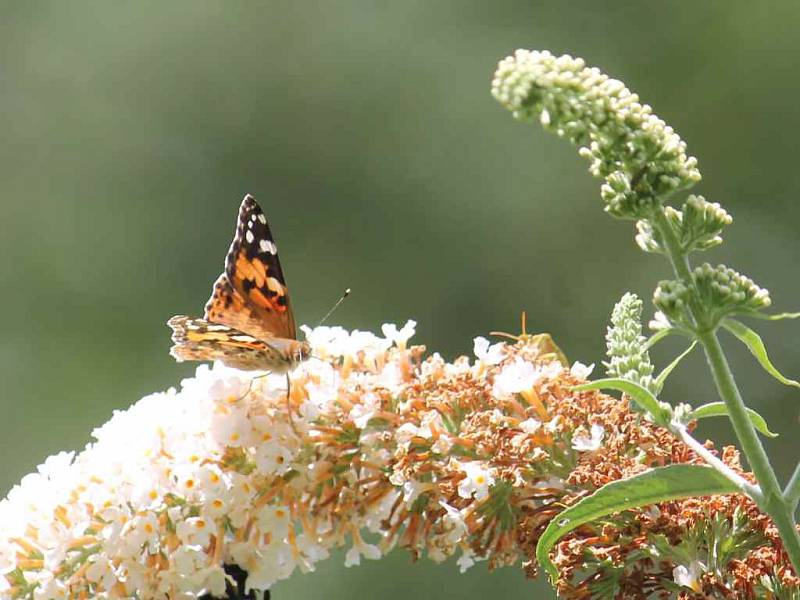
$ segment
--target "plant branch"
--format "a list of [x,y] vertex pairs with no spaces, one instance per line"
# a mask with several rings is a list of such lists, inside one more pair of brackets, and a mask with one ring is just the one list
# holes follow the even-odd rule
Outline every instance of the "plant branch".
[[784,498],[791,511],[795,511],[800,501],[800,462],[799,462],[783,493]]
[[753,485],[729,467],[697,440],[687,431],[686,427],[680,424],[673,424],[671,427],[672,431],[680,437],[682,441],[711,466],[735,485],[745,494],[752,498],[758,497],[761,493],[758,487]]
[[[716,333],[700,307],[694,302],[689,302],[689,311],[697,327],[696,335],[703,348],[721,399],[726,403],[733,427],[745,456],[756,477],[760,487],[759,493],[751,497],[773,518],[782,538],[795,571],[800,573],[800,535],[796,529],[792,515],[793,511],[784,500],[777,478],[757,433],[746,412],[746,408]],[[653,217],[653,225],[659,232],[676,275],[688,287],[694,287],[688,260],[662,210],[655,210]]]

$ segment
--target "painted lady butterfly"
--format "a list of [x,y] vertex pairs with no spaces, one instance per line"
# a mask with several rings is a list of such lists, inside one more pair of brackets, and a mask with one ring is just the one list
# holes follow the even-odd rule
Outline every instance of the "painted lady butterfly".
[[225,269],[214,285],[212,294],[206,305],[203,320],[181,315],[172,317],[167,323],[173,329],[171,355],[179,362],[189,360],[206,361],[219,360],[231,367],[246,370],[261,370],[283,374],[291,370],[310,355],[309,344],[296,339],[295,322],[275,243],[264,214],[253,197],[247,194],[240,207],[235,235],[225,260]]

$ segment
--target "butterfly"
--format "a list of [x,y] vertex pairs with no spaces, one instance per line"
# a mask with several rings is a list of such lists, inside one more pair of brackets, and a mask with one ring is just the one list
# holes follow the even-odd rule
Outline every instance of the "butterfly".
[[205,306],[204,319],[197,319],[182,315],[173,316],[167,323],[172,329],[172,346],[170,353],[179,362],[188,360],[205,361],[219,360],[228,366],[244,370],[261,370],[284,375],[310,356],[310,348],[307,342],[297,340],[295,322],[284,277],[279,260],[277,248],[265,215],[254,198],[247,194],[240,205],[235,234],[226,258],[224,271],[215,282],[211,296]]

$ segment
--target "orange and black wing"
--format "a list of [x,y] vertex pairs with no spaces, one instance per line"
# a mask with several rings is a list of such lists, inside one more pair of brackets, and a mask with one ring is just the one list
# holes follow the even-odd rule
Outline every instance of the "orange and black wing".
[[263,212],[252,196],[246,195],[240,207],[235,235],[225,261],[225,271],[216,281],[211,297],[205,307],[205,318],[212,322],[224,324],[261,339],[272,337],[296,339],[295,324],[285,280],[280,264],[276,245]]

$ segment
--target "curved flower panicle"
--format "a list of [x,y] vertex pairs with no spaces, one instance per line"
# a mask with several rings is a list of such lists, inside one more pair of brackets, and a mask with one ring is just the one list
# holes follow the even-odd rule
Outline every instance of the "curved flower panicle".
[[689,188],[701,179],[696,159],[686,155],[686,146],[676,132],[653,113],[649,105],[640,103],[638,96],[628,90],[622,82],[609,77],[597,69],[587,67],[582,59],[564,55],[556,57],[549,52],[520,49],[499,63],[492,82],[492,95],[519,119],[538,117],[544,127],[580,146],[580,154],[591,161],[590,173],[605,180],[602,190],[607,212],[621,218],[635,219],[646,218],[663,202],[663,198],[674,191]]
[[[147,396],[94,431],[95,442],[79,454],[63,453],[51,458],[14,488],[0,504],[0,596],[41,600],[132,597],[171,600],[223,594],[228,578],[225,567],[235,565],[247,573],[246,588],[260,591],[298,571],[309,572],[337,546],[347,546],[346,566],[381,557],[396,545],[439,562],[455,555],[462,571],[482,559],[492,568],[522,562],[528,574],[536,574],[535,547],[539,535],[562,508],[606,483],[656,465],[697,460],[691,452],[665,430],[643,421],[622,402],[597,392],[570,392],[588,370],[580,364],[571,371],[528,339],[497,347],[475,343],[479,359],[447,362],[437,354],[424,358],[421,346],[408,346],[413,325],[383,328],[387,338],[328,327],[307,331],[315,357],[292,372],[288,395],[284,376],[255,376],[219,365],[203,366],[177,390]],[[652,569],[641,548],[656,550],[668,523],[653,520],[653,510],[620,517],[620,529],[601,524],[603,538],[620,540],[613,555],[580,567],[579,558],[595,551],[599,531],[587,526],[557,545],[564,597],[585,598],[585,581],[572,577],[579,567],[599,578],[612,574],[630,588]],[[768,520],[742,498],[737,505],[756,526],[746,532],[761,554],[740,557],[735,571],[692,573],[691,584],[705,590],[711,580],[755,590],[756,572],[775,585],[793,584],[791,572],[774,567],[786,564]],[[732,507],[719,502],[720,510],[682,522],[684,530],[733,521]],[[674,582],[690,582],[680,568],[683,552],[659,562],[658,575]],[[699,562],[710,564],[700,548],[692,549]],[[683,505],[672,503],[659,509],[664,513]]]
[[623,378],[638,384],[657,395],[659,391],[653,376],[654,367],[651,362],[647,348],[646,339],[642,334],[641,318],[642,314],[642,301],[638,296],[632,293],[627,293],[615,304],[611,318],[611,326],[607,327],[606,340],[607,353],[609,361],[603,363],[609,376]]

